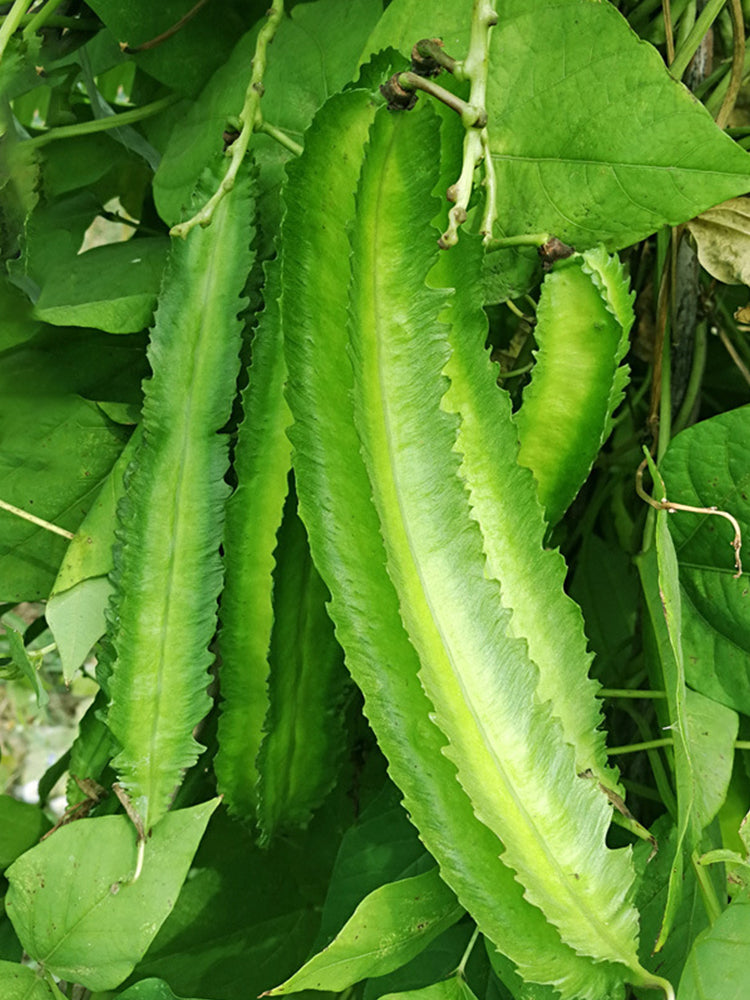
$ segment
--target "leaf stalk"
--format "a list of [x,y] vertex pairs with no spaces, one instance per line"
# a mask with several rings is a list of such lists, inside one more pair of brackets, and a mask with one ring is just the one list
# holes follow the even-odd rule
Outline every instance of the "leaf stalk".
[[263,121],[259,103],[264,93],[263,78],[266,68],[267,50],[275,35],[284,12],[284,0],[272,0],[266,22],[259,33],[252,63],[252,74],[246,92],[243,107],[239,117],[241,128],[240,134],[230,147],[230,161],[229,166],[217,190],[193,217],[171,228],[170,235],[185,238],[190,231],[198,225],[205,227],[210,224],[218,204],[233,187],[238,173],[247,151],[251,135],[260,128]]
[[28,0],[15,0],[10,10],[5,17],[0,28],[0,61],[10,38],[21,24],[27,12]]
[[[496,203],[496,183],[490,154],[485,111],[484,116],[485,124],[481,126],[461,116],[466,130],[464,141],[462,169],[458,180],[448,188],[447,198],[454,203],[449,213],[448,227],[438,241],[441,248],[446,249],[458,242],[458,228],[467,219],[469,202],[474,185],[474,171],[481,162],[484,166],[485,205],[480,230],[486,242],[491,239],[493,225],[497,214]],[[469,52],[462,66],[464,77],[471,81],[469,104],[472,108],[485,109],[489,60],[489,42],[491,29],[498,21],[494,0],[475,0],[472,18]]]

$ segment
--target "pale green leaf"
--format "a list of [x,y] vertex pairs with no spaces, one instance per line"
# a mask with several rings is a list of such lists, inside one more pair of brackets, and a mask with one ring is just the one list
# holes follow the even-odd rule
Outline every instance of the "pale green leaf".
[[115,540],[116,506],[124,491],[124,474],[141,441],[141,429],[136,429],[104,482],[96,499],[69,545],[47,602],[45,615],[57,645],[66,682],[70,682],[106,628],[105,611],[113,589],[107,576],[113,568],[112,549]]
[[128,818],[123,815],[86,819],[61,827],[55,834],[19,858],[6,873],[11,885],[6,898],[7,911],[28,954],[57,977],[80,983],[92,991],[114,989],[126,978],[143,955],[172,908],[209,819],[219,802],[218,798],[204,804],[167,814],[147,842],[141,877],[132,882],[137,853],[136,831]]
[[267,995],[281,995],[306,989],[325,990],[338,992],[363,979],[386,974],[409,961],[431,941],[460,918],[464,911],[449,888],[440,879],[437,867],[429,872],[383,886],[366,897],[333,941],[283,984],[269,991]]
[[64,1000],[63,996],[54,984],[47,981],[31,968],[10,962],[0,961],[0,987],[4,1000]]
[[420,989],[383,994],[381,1000],[476,1000],[476,996],[462,977],[454,976]]
[[34,313],[38,319],[55,325],[93,327],[112,333],[136,332],[149,326],[152,318],[169,241],[160,236],[97,247],[60,263],[46,272]]
[[719,811],[727,794],[734,761],[734,744],[738,734],[739,718],[734,711],[694,691],[686,689],[686,714],[688,741],[688,749],[692,762],[695,785],[694,818],[698,830],[705,829]]

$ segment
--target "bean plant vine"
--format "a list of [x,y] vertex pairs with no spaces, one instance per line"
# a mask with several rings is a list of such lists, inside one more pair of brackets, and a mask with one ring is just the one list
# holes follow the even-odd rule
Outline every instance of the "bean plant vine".
[[169,1],[15,0],[0,6],[0,659],[8,712],[30,690],[35,706],[22,723],[40,731],[62,691],[89,692],[67,748],[47,763],[30,802],[13,778],[0,799],[0,992],[13,1000],[233,1000],[321,991],[359,1000],[725,1000],[748,993],[750,932],[750,611],[745,548],[750,537],[749,390],[750,172],[745,8],[739,0],[455,0]]

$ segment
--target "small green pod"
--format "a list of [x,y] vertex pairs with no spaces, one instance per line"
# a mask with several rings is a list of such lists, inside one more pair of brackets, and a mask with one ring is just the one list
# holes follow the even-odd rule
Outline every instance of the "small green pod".
[[530,385],[526,388],[516,422],[520,442],[519,463],[531,469],[537,481],[539,497],[552,526],[562,517],[589,474],[598,453],[611,430],[612,413],[622,399],[630,370],[621,364],[628,348],[628,337],[634,318],[632,306],[633,297],[621,261],[600,247],[558,262],[543,283],[538,309],[535,336],[539,347]]

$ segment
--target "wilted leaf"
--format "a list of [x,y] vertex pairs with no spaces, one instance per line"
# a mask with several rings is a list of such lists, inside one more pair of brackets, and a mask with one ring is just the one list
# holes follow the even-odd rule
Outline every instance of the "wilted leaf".
[[750,197],[737,197],[709,209],[687,223],[688,227],[697,244],[698,258],[703,268],[724,284],[750,284]]

